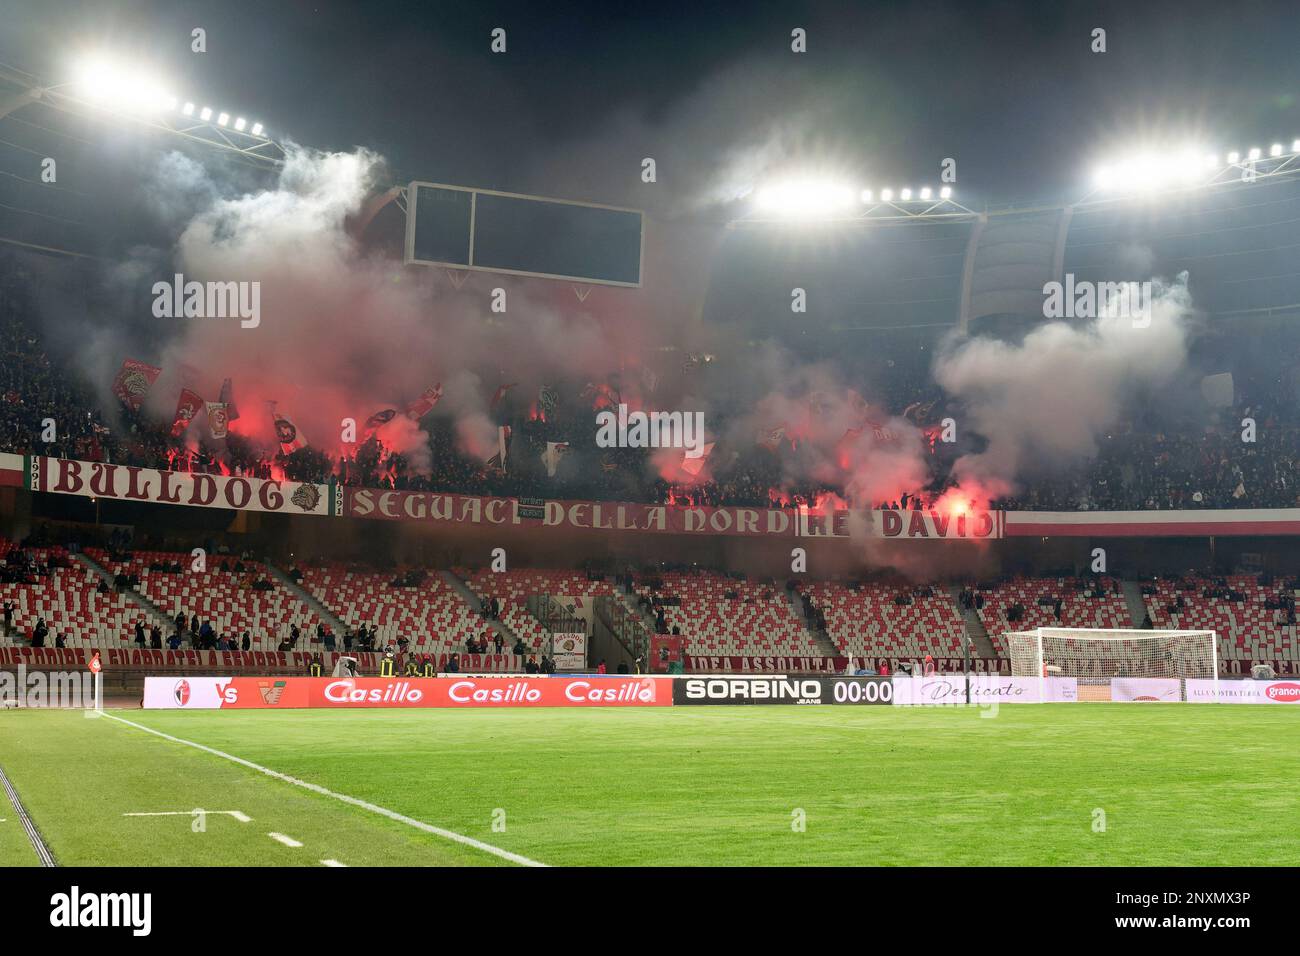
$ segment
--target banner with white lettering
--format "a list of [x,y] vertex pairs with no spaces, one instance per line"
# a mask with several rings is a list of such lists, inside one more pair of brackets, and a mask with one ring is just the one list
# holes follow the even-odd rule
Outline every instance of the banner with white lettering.
[[518,707],[669,706],[673,703],[672,679],[656,677],[622,677],[486,676],[468,675],[461,677],[410,678],[216,677],[146,677],[143,707],[147,709],[245,709],[340,708]]

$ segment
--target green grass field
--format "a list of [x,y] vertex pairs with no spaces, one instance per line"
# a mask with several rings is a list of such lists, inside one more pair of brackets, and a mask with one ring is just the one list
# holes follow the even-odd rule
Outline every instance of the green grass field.
[[[1073,704],[1004,707],[991,719],[974,709],[760,706],[655,709],[194,712],[112,711],[121,717],[543,863],[554,865],[929,865],[1275,865],[1300,863],[1300,713],[1289,707]],[[512,865],[507,860],[112,720],[70,711],[0,712],[0,761],[57,860],[64,865],[321,865]],[[0,865],[26,865],[37,860],[6,798],[0,797]],[[124,813],[241,811],[250,822],[209,813],[204,832],[194,832],[192,816],[124,817]],[[266,836],[273,831],[303,844],[292,848]],[[1094,832],[1097,811],[1105,812],[1105,832]]]

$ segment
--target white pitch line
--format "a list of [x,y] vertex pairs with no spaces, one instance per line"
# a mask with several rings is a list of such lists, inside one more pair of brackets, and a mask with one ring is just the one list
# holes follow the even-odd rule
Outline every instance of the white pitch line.
[[320,861],[323,866],[335,868],[346,868],[346,865],[336,860],[330,859],[326,859]]
[[283,834],[275,832],[268,832],[267,836],[291,848],[300,848],[304,844],[296,840]]
[[151,812],[142,812],[122,813],[126,817],[150,817],[173,816],[218,815],[227,815],[242,823],[251,822],[251,817],[237,810],[225,811],[214,811],[201,810],[183,811]]
[[335,792],[323,787],[262,766],[250,761],[201,744],[168,734],[106,712],[104,716],[161,738],[209,753],[282,781],[369,811],[420,830],[524,866],[541,867],[545,864],[464,835],[431,825],[383,807],[348,795]]

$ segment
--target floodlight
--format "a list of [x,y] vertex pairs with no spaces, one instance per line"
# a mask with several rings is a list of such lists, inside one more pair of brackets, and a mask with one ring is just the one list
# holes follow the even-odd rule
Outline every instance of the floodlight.
[[1177,158],[1177,173],[1180,179],[1185,182],[1191,182],[1198,178],[1201,172],[1200,165],[1194,151],[1186,150]]
[[106,58],[95,57],[83,61],[76,66],[73,84],[86,99],[123,111],[150,111],[174,107],[174,99],[167,94],[163,85],[150,75],[126,68]]
[[187,102],[184,106],[182,110],[183,115],[188,116],[192,116],[195,109],[195,104],[191,102]]
[[176,110],[178,105],[178,100],[173,96],[168,96],[166,102],[166,106],[167,110],[172,111]]
[[905,188],[900,191],[900,199],[903,201],[910,201],[912,194],[912,190],[909,188]]
[[951,197],[952,193],[951,187],[945,186],[940,189],[940,198],[947,199]]
[[860,194],[861,202],[868,203],[872,201],[872,191],[869,189],[863,189]]
[[847,187],[831,181],[810,179],[794,179],[760,189],[757,196],[758,205],[768,211],[784,217],[810,219],[821,218],[843,210],[852,204],[854,196],[853,191]]
[[223,112],[219,114],[217,121],[218,125],[224,127],[228,124],[230,118],[228,113]]
[[246,124],[246,121],[243,117],[235,119],[234,128],[238,131],[242,132],[245,128]]
[[206,122],[210,120],[212,116],[212,112],[211,108],[205,107],[200,111],[200,119]]
[[1259,159],[1262,151],[1258,148],[1251,148],[1248,154],[1248,159],[1253,161]]
[[1283,148],[1281,144],[1273,144],[1270,148],[1270,157],[1277,157],[1281,155],[1283,151]]
[[881,190],[880,196],[883,201],[888,202],[892,200],[893,196],[892,190],[888,189],[883,189],[885,190]]
[[1237,164],[1240,159],[1240,153],[1234,151],[1227,154],[1227,162],[1230,164]]
[[76,68],[74,82],[82,95],[89,99],[96,100],[107,98],[111,95],[120,74],[114,65],[101,58],[94,58],[80,62]]
[[1294,153],[1300,154],[1300,139],[1296,139],[1291,145],[1291,152]]
[[254,123],[251,129],[251,133],[256,136],[262,135],[263,127],[261,123]]
[[929,187],[925,187],[920,190],[920,199],[923,200],[927,200],[927,201],[931,199],[932,192]]

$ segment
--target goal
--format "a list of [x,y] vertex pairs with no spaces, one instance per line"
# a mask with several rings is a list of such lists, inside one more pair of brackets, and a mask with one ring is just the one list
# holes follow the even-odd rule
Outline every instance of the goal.
[[1217,700],[1218,661],[1216,632],[1209,630],[1162,630],[1055,628],[1006,633],[1012,676],[1035,677],[1039,680],[1039,700],[1045,700],[1043,682],[1044,677],[1076,678],[1080,700],[1110,700],[1111,680],[1118,678],[1159,678],[1180,680],[1180,699],[1186,699],[1182,680],[1193,678],[1214,680]]

